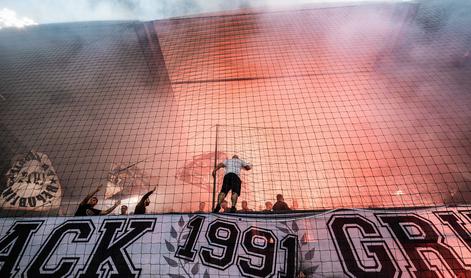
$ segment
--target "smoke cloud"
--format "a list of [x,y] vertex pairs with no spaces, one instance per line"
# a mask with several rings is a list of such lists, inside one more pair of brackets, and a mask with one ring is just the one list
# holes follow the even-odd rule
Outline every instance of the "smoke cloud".
[[[337,77],[331,77],[332,84],[337,81],[344,85],[331,85],[335,93],[339,90],[349,94],[344,99],[338,96],[338,106],[332,98],[326,104],[337,116],[344,112],[345,103],[355,103],[354,112],[359,111],[359,116],[349,116],[351,120],[345,123],[346,118],[336,117],[327,122],[325,118],[315,117],[315,110],[319,111],[316,92],[312,89],[313,99],[285,98],[282,92],[274,98],[270,95],[265,103],[275,100],[279,107],[273,106],[265,108],[266,114],[261,119],[270,118],[270,124],[277,126],[290,125],[291,130],[298,128],[293,122],[299,123],[299,132],[292,132],[297,136],[313,132],[316,146],[302,151],[313,153],[312,157],[304,160],[315,166],[316,178],[305,177],[298,173],[298,177],[290,178],[289,182],[294,186],[296,181],[303,182],[310,179],[315,186],[308,184],[298,192],[316,192],[309,198],[310,204],[300,204],[305,208],[326,208],[344,206],[349,199],[338,198],[335,203],[329,203],[333,196],[356,198],[348,206],[363,206],[417,205],[471,203],[470,145],[471,131],[463,124],[471,122],[469,88],[469,74],[471,67],[471,34],[469,30],[471,23],[471,2],[462,0],[452,1],[420,1],[415,14],[411,14],[412,20],[408,21],[401,18],[384,17],[381,13],[381,7],[353,10],[331,29],[331,17],[319,17],[316,25],[301,25],[279,35],[284,21],[278,20],[281,15],[255,13],[255,20],[243,22],[249,30],[263,30],[264,34],[247,32],[242,35],[244,39],[231,41],[230,48],[209,39],[204,44],[190,36],[196,27],[192,24],[185,30],[173,20],[166,26],[160,25],[159,33],[164,55],[171,53],[172,46],[179,45],[177,55],[167,55],[180,59],[166,61],[171,77],[173,72],[177,72],[183,76],[185,72],[191,73],[189,78],[201,77],[198,81],[203,81],[218,74],[221,79],[234,77],[265,78],[267,91],[272,91],[271,77],[287,77],[297,74],[296,82],[286,82],[283,87],[294,93],[309,96],[311,87],[304,88],[297,83],[305,73],[322,74],[321,83],[327,85],[326,76],[338,73],[339,65],[343,66],[353,74],[342,73]],[[62,47],[57,40],[45,35],[43,49],[48,56],[50,45],[65,52],[55,51],[52,60],[55,64],[54,81],[41,82],[45,79],[41,63],[34,64],[37,73],[31,70],[25,80],[47,93],[54,102],[49,103],[60,107],[67,103],[74,104],[95,94],[84,94],[81,87],[68,82],[76,79],[77,66],[94,65],[99,61],[107,61],[106,67],[88,67],[88,75],[79,78],[81,83],[101,94],[105,92],[114,97],[115,91],[107,87],[103,80],[113,80],[113,86],[126,88],[128,79],[121,79],[132,72],[137,80],[142,80],[142,84],[134,81],[138,88],[132,92],[146,99],[145,103],[156,103],[155,107],[171,107],[171,111],[146,117],[149,119],[163,119],[175,111],[191,111],[195,102],[183,100],[179,103],[169,95],[157,102],[157,98],[147,86],[145,75],[128,69],[139,69],[146,63],[139,55],[133,56],[130,44],[135,37],[134,29],[123,26],[121,31],[122,41],[111,36],[97,37],[92,33],[86,33],[86,28],[72,28],[59,37],[66,43],[65,36],[74,46],[70,48]],[[162,1],[138,0],[134,1],[84,0],[66,2],[55,0],[35,1],[31,0],[21,1],[5,0],[0,5],[0,10],[16,11],[18,18],[28,18],[40,24],[62,22],[109,20],[139,20],[143,21],[242,9],[254,9],[264,11],[272,9],[289,9],[285,1],[213,1],[193,0]],[[11,64],[12,69],[19,68],[5,50],[26,46],[30,42],[23,39],[19,44],[10,43],[6,40],[0,41],[3,53],[0,57],[3,66]],[[115,101],[124,108],[118,112],[129,125],[128,138],[136,138],[132,124],[141,122],[136,113],[127,113],[137,118],[125,118],[123,110],[130,107],[126,102],[126,90],[118,90],[123,96],[123,101]],[[324,5],[335,6],[337,1],[293,0],[288,3],[295,9],[301,9],[305,6]],[[410,175],[403,152],[410,161],[413,154],[419,160],[421,175]],[[75,172],[68,177],[66,171],[62,171],[65,183],[72,188],[85,188]],[[238,90],[237,95],[254,95],[251,83],[238,86],[227,85],[226,90]],[[214,105],[208,105],[202,101],[205,115],[221,115],[226,106],[222,106],[221,110]],[[301,107],[310,118],[296,118],[297,113],[285,114],[283,107]],[[24,129],[17,128],[9,137],[12,142],[19,138],[34,138],[35,133],[23,135]],[[156,160],[152,166],[145,166],[160,174],[161,169],[176,169],[175,165],[168,166]],[[245,101],[240,102],[236,99],[231,109],[239,109],[247,103],[254,113],[262,109]],[[90,165],[98,160],[91,155],[83,159],[66,165]],[[278,37],[279,42],[285,40],[285,44],[262,44],[259,39],[263,37]],[[207,58],[220,57],[206,68],[202,68],[203,63],[194,62],[197,57]],[[199,84],[194,86],[179,84],[180,92],[200,92]],[[92,105],[83,105],[90,108],[87,118],[97,122],[101,114],[95,111]],[[63,155],[52,145],[40,147],[53,157]],[[65,190],[66,198],[75,202],[81,195],[75,190]],[[4,88],[15,88],[4,85],[15,79],[8,76],[22,76],[10,70],[4,70],[9,75],[2,81]],[[345,166],[345,176],[354,178],[344,182],[341,174],[335,172],[335,164]],[[359,190],[378,190],[377,179],[384,182],[381,192],[372,191],[362,199],[355,197],[366,195]],[[21,96],[12,91],[1,91],[0,100]],[[126,155],[138,153],[138,142],[130,140],[129,150]],[[266,142],[280,145],[282,141],[275,135],[267,136]],[[262,62],[259,67],[253,66],[257,61],[264,61],[261,57],[272,62],[269,72]],[[263,141],[252,153],[260,154],[262,150],[271,150]],[[97,138],[85,143],[100,149],[103,143]],[[285,157],[299,149],[293,147],[287,151],[282,148],[280,157]],[[165,134],[178,134],[174,127],[162,126]],[[255,48],[245,48],[237,43],[247,41],[259,46]],[[140,159],[122,154],[120,162],[135,161]],[[282,180],[284,172],[278,171],[270,180]],[[110,161],[104,160],[115,155],[110,153],[99,163],[109,167]],[[226,31],[219,27],[214,37],[224,37]],[[380,196],[389,191],[394,196],[381,201]],[[344,144],[334,140],[339,137],[353,140]],[[96,171],[93,182],[106,170],[101,169]],[[174,41],[168,42],[170,31],[175,31]],[[51,133],[47,141],[61,141]],[[208,85],[208,94],[220,91]],[[395,38],[384,38],[385,34],[400,34]],[[351,146],[362,146],[363,150],[351,151]],[[172,154],[172,159],[168,157],[158,158],[164,161],[176,161]],[[262,138],[250,131],[246,137]],[[331,152],[329,142],[335,142],[335,152]],[[86,126],[81,134],[94,133]],[[375,44],[379,41],[392,42],[385,46]],[[258,192],[268,193],[275,189],[271,187]],[[362,78],[366,83],[353,82],[357,77]],[[316,40],[298,39],[315,35]],[[110,64],[115,57],[119,57],[120,63]],[[379,57],[374,66],[370,62],[373,57]],[[195,139],[189,146],[201,146]],[[157,149],[162,145],[150,145],[148,149]],[[107,67],[115,66],[110,77]],[[194,150],[179,151],[182,156]],[[336,181],[337,187],[333,187],[328,181]],[[234,56],[244,57],[234,63]],[[107,110],[108,114],[117,115],[114,110]],[[285,196],[302,200],[302,196]],[[120,143],[121,137],[115,136],[115,142]],[[204,34],[206,26],[201,25],[201,33]],[[242,49],[244,55],[238,55],[237,49]],[[167,203],[161,201],[158,211]],[[347,150],[356,154],[349,158]],[[189,105],[187,109],[181,109],[185,103]],[[421,177],[420,181],[411,180],[415,177]],[[61,161],[58,157],[55,161],[59,166]],[[385,174],[377,169],[387,169]],[[289,42],[289,48],[281,47]],[[288,67],[290,61],[297,64]],[[262,96],[255,99],[259,104]],[[181,83],[192,80],[184,78]],[[48,126],[44,123],[43,129],[47,130]],[[378,48],[385,51],[378,54]],[[121,119],[115,116],[115,123]],[[368,85],[376,82],[381,85]],[[106,108],[107,103],[99,104]],[[368,142],[359,139],[368,138]],[[185,119],[178,119],[179,124]],[[291,122],[284,119],[298,120]],[[345,136],[338,136],[343,131]],[[214,48],[207,47],[213,43]],[[207,100],[214,99],[208,95]],[[114,130],[110,125],[105,127]],[[368,165],[360,165],[366,161]],[[173,174],[165,174],[173,178]]]
[[21,28],[25,26],[32,25],[36,25],[38,24],[31,19],[26,17],[19,18],[15,12],[9,9],[3,8],[4,9],[0,9],[0,29],[8,27],[14,27]]
[[[174,1],[170,0],[157,1],[149,0],[83,0],[71,1],[51,0],[28,0],[24,1],[10,0],[4,0],[0,5],[0,9],[2,8],[14,11],[21,16],[25,16],[41,24],[48,23],[87,21],[118,20],[151,20],[192,15],[196,14],[234,10],[244,8],[254,8],[267,9],[286,8],[287,5],[294,6],[317,4],[327,4],[331,5],[343,2],[344,3],[360,2],[356,0],[293,0],[289,1],[273,0],[258,0],[254,1],[242,0],[231,1],[211,0],[178,0]],[[389,1],[371,0],[367,2],[387,2]]]

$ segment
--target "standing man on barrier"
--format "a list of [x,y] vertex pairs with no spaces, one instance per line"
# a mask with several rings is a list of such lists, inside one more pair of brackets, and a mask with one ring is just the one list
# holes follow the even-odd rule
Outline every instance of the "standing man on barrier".
[[225,167],[225,173],[222,186],[221,191],[218,196],[218,203],[213,212],[218,212],[221,208],[221,203],[225,198],[229,191],[231,190],[231,199],[232,205],[231,212],[235,212],[237,200],[240,194],[241,184],[240,175],[240,171],[242,168],[246,170],[251,170],[252,165],[242,160],[235,154],[231,159],[226,160],[223,162],[219,163],[213,171],[213,177],[215,177],[218,170]]
[[113,206],[106,210],[99,210],[94,208],[94,207],[98,202],[98,200],[94,195],[101,190],[102,186],[101,184],[98,188],[88,195],[83,200],[80,204],[75,214],[75,216],[87,216],[106,215],[112,212],[116,207],[120,205],[120,201],[117,201]]
[[144,214],[146,213],[146,207],[149,206],[150,202],[149,197],[156,189],[156,187],[153,187],[155,188],[144,195],[136,206],[134,212],[135,215]]

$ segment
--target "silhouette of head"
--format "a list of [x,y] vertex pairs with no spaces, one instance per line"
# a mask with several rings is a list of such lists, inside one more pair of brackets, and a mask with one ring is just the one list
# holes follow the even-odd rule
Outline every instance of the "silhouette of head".
[[92,206],[94,206],[98,203],[98,199],[95,197],[93,197],[89,199],[88,204]]
[[276,198],[278,202],[279,201],[284,201],[284,198],[282,194],[277,194]]
[[121,215],[126,215],[127,213],[128,207],[126,205],[122,205],[121,208]]

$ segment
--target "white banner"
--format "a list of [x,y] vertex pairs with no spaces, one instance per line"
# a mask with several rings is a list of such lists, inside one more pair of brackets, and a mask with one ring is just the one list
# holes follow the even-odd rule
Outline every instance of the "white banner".
[[231,277],[239,276],[256,277],[368,277],[471,277],[471,207],[448,208],[440,207],[431,209],[394,211],[388,210],[338,210],[315,215],[240,215],[206,214],[86,217],[31,218],[27,219],[4,218],[0,227],[0,277],[40,277],[44,275],[58,277]]

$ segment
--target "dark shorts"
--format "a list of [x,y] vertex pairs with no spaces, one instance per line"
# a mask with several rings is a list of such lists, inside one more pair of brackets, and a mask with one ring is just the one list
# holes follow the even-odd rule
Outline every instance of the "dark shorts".
[[227,196],[227,194],[231,189],[232,193],[236,193],[240,196],[241,185],[241,181],[239,177],[234,173],[229,173],[224,176],[224,178],[222,188],[221,187],[221,192],[225,193]]

